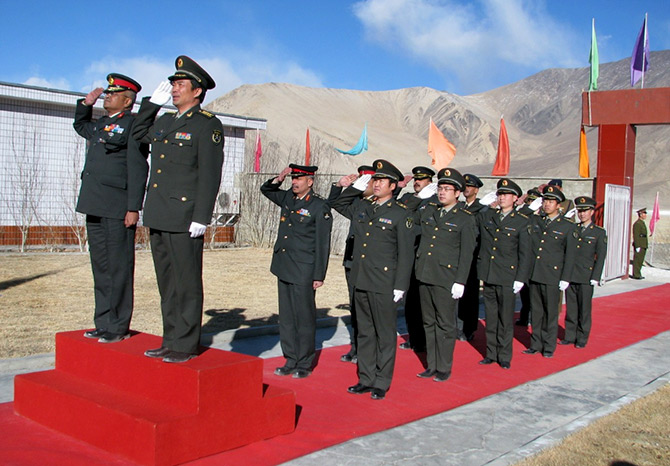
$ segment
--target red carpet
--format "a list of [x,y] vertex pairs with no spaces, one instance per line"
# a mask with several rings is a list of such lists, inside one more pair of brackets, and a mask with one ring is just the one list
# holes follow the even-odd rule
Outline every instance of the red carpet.
[[[340,362],[338,357],[349,348],[329,348],[320,353],[317,368],[311,377],[302,380],[273,376],[272,370],[283,363],[283,357],[266,360],[263,377],[274,386],[295,390],[298,409],[296,430],[291,434],[277,437],[190,463],[200,465],[241,464],[266,465],[277,464],[357,437],[384,430],[451,409],[487,396],[574,366],[653,336],[670,329],[670,284],[596,299],[593,308],[593,328],[588,346],[584,349],[559,346],[553,359],[521,354],[531,338],[525,329],[517,326],[512,369],[505,371],[496,366],[478,366],[485,348],[484,335],[481,325],[474,343],[457,342],[451,380],[441,383],[418,378],[414,375],[424,369],[414,352],[398,350],[394,381],[385,401],[372,401],[368,395],[350,395],[345,389],[357,382],[355,365]],[[132,464],[122,459],[110,457],[107,453],[47,429],[13,414],[12,403],[0,405],[0,457],[3,464]]]

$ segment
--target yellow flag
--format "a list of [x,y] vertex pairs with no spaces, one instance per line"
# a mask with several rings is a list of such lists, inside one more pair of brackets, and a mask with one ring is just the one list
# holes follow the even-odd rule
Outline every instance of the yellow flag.
[[587,142],[584,128],[582,125],[580,132],[579,155],[579,176],[583,178],[590,178],[589,160]]
[[432,159],[432,166],[438,171],[448,166],[453,159],[456,153],[456,148],[442,133],[437,127],[431,118],[428,139],[428,153]]

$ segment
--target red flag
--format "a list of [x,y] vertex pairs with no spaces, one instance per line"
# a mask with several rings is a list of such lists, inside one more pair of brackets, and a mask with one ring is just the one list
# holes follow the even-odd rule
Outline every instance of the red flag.
[[650,221],[649,227],[651,235],[653,235],[655,228],[656,223],[660,220],[659,192],[657,192],[653,208],[652,215]]
[[307,128],[306,135],[306,148],[305,161],[305,165],[308,166],[310,165],[310,160],[311,156],[310,149],[310,143],[309,128]]
[[431,119],[430,122],[428,138],[428,152],[432,159],[432,165],[437,171],[448,166],[455,156],[456,150],[455,146],[447,139]]
[[259,130],[257,129],[256,147],[255,154],[254,172],[257,173],[261,172],[260,171],[260,159],[262,155],[262,148],[260,134]]
[[496,161],[492,172],[492,176],[505,176],[509,173],[510,161],[510,151],[508,137],[504,121],[501,115],[499,139]]

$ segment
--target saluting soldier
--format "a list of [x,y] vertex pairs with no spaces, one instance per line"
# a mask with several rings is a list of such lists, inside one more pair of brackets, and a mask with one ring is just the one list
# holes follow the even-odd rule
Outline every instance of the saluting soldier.
[[[89,142],[84,168],[81,177],[81,186],[76,211],[86,215],[86,224],[93,277],[95,305],[94,316],[95,329],[83,333],[86,338],[97,338],[100,343],[113,343],[127,338],[133,310],[133,290],[135,255],[135,232],[144,196],[148,167],[147,162],[148,144],[138,145],[131,135],[132,125],[135,118],[131,111],[141,87],[134,79],[117,73],[107,75],[108,88],[95,88],[86,97],[77,101],[73,126],[77,133]],[[107,114],[96,121],[92,121],[93,105],[104,92],[103,107]]]
[[[354,225],[351,221],[345,245],[345,249],[343,257],[343,264],[345,271],[345,277],[347,284],[349,295],[349,302],[351,329],[350,346],[350,350],[341,356],[340,360],[343,362],[357,363],[357,345],[358,329],[355,306],[354,295],[354,286],[351,277],[351,269],[353,261],[353,251],[355,238],[354,231]],[[341,194],[343,187],[339,181],[332,184],[328,199],[329,204]],[[375,171],[373,167],[366,165],[360,165],[357,170],[359,177],[365,175],[372,175]],[[354,200],[354,203],[359,203],[364,198],[369,198],[373,196],[372,189],[372,185],[369,183],[366,189],[361,195],[361,199]],[[357,179],[356,175],[350,175],[351,183]]]
[[504,369],[509,369],[511,365],[516,294],[520,292],[529,278],[531,262],[530,237],[528,226],[529,218],[513,208],[522,190],[512,179],[504,178],[497,182],[497,208],[483,212],[478,219],[480,239],[480,249],[477,264],[478,276],[484,283],[484,300],[486,316],[486,357],[479,363],[486,365],[496,362]]
[[[200,338],[203,303],[202,258],[206,225],[210,222],[221,179],[224,142],[222,124],[216,116],[200,108],[207,90],[215,88],[215,82],[205,70],[187,56],[179,56],[176,60],[176,72],[168,78],[169,82],[161,83],[151,97],[143,99],[133,133],[139,140],[152,143],[151,174],[145,203],[144,224],[150,228],[150,242],[160,295],[163,321],[163,340],[160,348],[147,350],[144,355],[171,363],[181,363],[197,356]],[[166,112],[154,122],[157,112],[171,99],[178,112]]]
[[458,198],[464,189],[465,181],[459,170],[445,168],[439,171],[437,193],[439,203],[430,202],[420,207],[415,214],[415,220],[420,222],[422,234],[416,257],[415,270],[416,276],[420,283],[420,291],[423,322],[426,335],[427,368],[416,376],[423,378],[432,378],[437,382],[447,381],[451,374],[455,342],[458,336],[457,321],[457,301],[462,297],[472,261],[476,242],[476,228],[474,216],[470,212],[459,207]]
[[352,203],[365,191],[371,175],[364,175],[351,185],[351,180],[347,175],[340,180],[342,186],[348,186],[332,205],[338,212],[342,212],[354,225],[355,240],[351,275],[355,290],[354,295],[359,330],[358,337],[358,383],[348,388],[349,393],[358,394],[371,392],[371,398],[377,400],[384,399],[392,380],[396,351],[397,304],[408,289],[413,261],[413,244],[414,240],[413,221],[406,206],[396,200],[392,195],[403,175],[399,170],[389,162],[380,159],[374,162],[375,174],[372,182],[374,199],[363,199],[358,205]]
[[[315,355],[316,310],[315,297],[316,290],[324,284],[328,264],[332,223],[331,212],[327,202],[313,191],[314,176],[319,167],[291,164],[277,176],[266,181],[261,187],[262,194],[282,208],[277,238],[274,246],[271,270],[278,280],[279,318],[280,341],[283,354],[286,360],[284,365],[275,369],[274,374],[282,376],[293,374],[293,378],[306,378],[311,374]],[[281,190],[280,185],[289,174],[292,181],[290,190]]]
[[570,285],[566,291],[565,338],[558,343],[562,345],[574,344],[576,348],[584,348],[588,342],[591,326],[591,309],[594,286],[599,285],[607,252],[607,238],[606,231],[592,222],[596,201],[589,197],[583,196],[575,199],[575,203],[580,224],[576,227],[575,232],[576,240],[575,245],[576,251],[575,264],[570,277]]
[[[464,295],[458,302],[458,317],[462,322],[462,331],[459,335],[459,339],[470,341],[474,339],[474,335],[478,327],[479,315],[479,299],[480,281],[477,276],[477,263],[476,259],[479,252],[479,243],[477,243],[473,255],[473,259],[465,288]],[[467,210],[477,218],[480,213],[488,210],[488,206],[482,205],[477,195],[483,184],[479,177],[473,174],[464,174],[465,186],[463,193],[465,200],[461,202],[461,208]]]
[[559,214],[559,204],[565,200],[563,193],[555,186],[547,185],[542,192],[543,201],[542,206],[543,215],[533,216],[529,226],[530,230],[532,251],[534,257],[530,279],[531,317],[532,332],[530,347],[522,352],[526,354],[534,354],[540,352],[547,358],[552,358],[557,344],[558,318],[561,301],[561,292],[565,291],[569,285],[569,277],[575,261],[574,232],[575,225]]
[[[419,285],[412,266],[412,274],[409,288],[405,296],[404,303],[404,315],[408,333],[408,340],[400,344],[398,348],[405,349],[411,349],[417,352],[424,352],[426,348],[426,338],[422,320],[422,315],[419,291]],[[404,204],[414,201],[410,200],[432,183],[432,179],[436,171],[424,166],[417,166],[412,169],[414,183],[413,184],[414,193],[409,192],[404,194],[399,200]],[[421,236],[421,230],[419,225],[415,225],[415,251],[417,251]],[[437,203],[437,196],[433,194],[432,196],[420,202],[424,204],[431,200]]]
[[635,221],[633,225],[633,246],[634,250],[633,267],[633,273],[631,278],[636,279],[644,279],[641,272],[648,246],[648,231],[645,221],[647,217],[647,211],[645,207],[641,209],[637,210],[638,220]]

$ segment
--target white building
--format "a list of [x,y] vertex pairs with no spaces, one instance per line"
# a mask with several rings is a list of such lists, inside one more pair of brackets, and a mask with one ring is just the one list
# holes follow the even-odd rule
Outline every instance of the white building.
[[[74,212],[79,189],[80,175],[84,162],[86,147],[86,141],[75,132],[72,126],[76,101],[86,95],[81,93],[0,82],[0,244],[19,244],[16,239],[20,229],[30,227],[31,244],[42,244],[34,237],[46,229],[62,228],[67,229],[75,225],[83,225],[83,215]],[[239,212],[240,192],[234,181],[244,168],[245,130],[266,129],[266,120],[262,119],[215,113],[223,124],[225,140],[224,153],[224,164],[215,219],[226,219]],[[94,118],[104,115],[100,99],[94,108]]]

